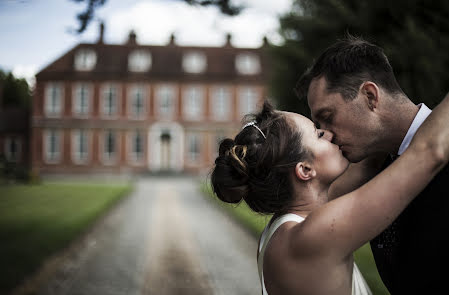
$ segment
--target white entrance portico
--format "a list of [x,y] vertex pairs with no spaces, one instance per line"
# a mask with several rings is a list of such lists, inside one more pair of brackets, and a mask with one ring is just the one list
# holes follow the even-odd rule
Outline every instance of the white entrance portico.
[[159,171],[171,171],[178,172],[182,171],[184,164],[184,130],[180,124],[173,122],[157,122],[150,127],[148,137],[148,164],[149,170],[154,172]]

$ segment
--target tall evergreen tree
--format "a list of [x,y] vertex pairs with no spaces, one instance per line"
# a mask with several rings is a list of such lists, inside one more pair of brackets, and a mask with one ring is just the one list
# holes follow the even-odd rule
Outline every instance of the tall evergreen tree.
[[0,70],[0,91],[2,91],[2,106],[6,107],[11,106],[30,109],[31,107],[31,92],[29,88],[28,84],[26,80],[17,78],[10,72],[6,73]]
[[294,0],[291,11],[280,18],[280,32],[286,42],[280,46],[272,46],[270,50],[273,57],[272,96],[278,99],[278,107],[308,114],[307,102],[298,99],[292,90],[298,78],[313,62],[324,49],[347,34],[359,36],[383,48],[391,63],[399,83],[410,99],[417,103],[424,102],[431,107],[435,106],[449,90],[449,40],[449,1],[405,0],[379,0],[375,1],[365,0]]

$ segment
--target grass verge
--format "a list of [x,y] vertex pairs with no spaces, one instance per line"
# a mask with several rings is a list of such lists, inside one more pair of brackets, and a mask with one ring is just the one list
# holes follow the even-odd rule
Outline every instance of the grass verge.
[[122,197],[131,191],[131,185],[71,184],[54,184],[31,185],[18,185],[0,186],[0,259],[2,267],[0,278],[0,294],[5,294],[17,285],[27,276],[34,272],[46,258],[65,247],[78,236],[104,212]]
[[[253,212],[244,201],[237,205],[224,203],[220,201],[214,196],[210,186],[206,183],[201,183],[201,190],[208,199],[222,208],[235,218],[254,234],[257,237],[259,237],[266,225],[272,216],[263,215]],[[390,294],[384,285],[378,273],[369,243],[367,243],[356,251],[354,254],[354,258],[358,266],[374,295],[388,295]]]

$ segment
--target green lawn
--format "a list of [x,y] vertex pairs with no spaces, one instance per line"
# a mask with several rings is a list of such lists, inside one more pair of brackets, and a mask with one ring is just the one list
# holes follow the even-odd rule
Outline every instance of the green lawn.
[[[217,199],[213,194],[209,185],[202,184],[201,189],[210,200],[215,203],[224,208],[228,213],[234,217],[251,231],[255,236],[259,237],[265,226],[270,220],[271,216],[262,215],[254,212],[249,208],[245,202],[241,202],[239,205],[227,204]],[[370,287],[374,295],[389,295],[388,291],[382,282],[376,268],[374,260],[369,243],[367,243],[354,253],[355,260],[359,268]]]
[[30,274],[38,268],[45,258],[68,245],[71,241],[82,233],[98,216],[131,190],[131,186],[127,184],[117,185],[95,184],[60,184],[27,185],[16,185],[0,186],[0,264],[2,268],[0,272],[0,294],[4,294],[19,283],[24,277]]

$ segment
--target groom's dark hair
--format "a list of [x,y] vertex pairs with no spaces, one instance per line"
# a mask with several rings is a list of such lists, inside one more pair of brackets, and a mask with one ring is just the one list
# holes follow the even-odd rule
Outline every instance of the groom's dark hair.
[[327,91],[331,93],[340,93],[344,99],[350,100],[356,98],[360,85],[366,81],[371,81],[382,87],[385,90],[392,94],[404,94],[395,77],[392,68],[386,56],[381,48],[360,38],[349,36],[335,43],[329,47],[318,57],[313,66],[306,70],[297,83],[294,89],[299,99],[306,98],[310,83],[316,78],[325,77],[327,84]]

